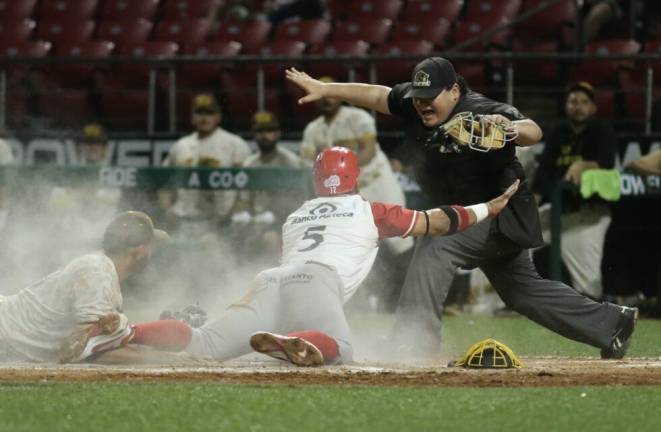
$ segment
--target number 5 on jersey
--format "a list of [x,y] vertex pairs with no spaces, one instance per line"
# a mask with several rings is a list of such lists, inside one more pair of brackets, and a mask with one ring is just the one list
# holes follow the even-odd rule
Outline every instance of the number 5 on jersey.
[[312,250],[319,246],[324,240],[323,235],[317,232],[323,232],[326,228],[325,224],[320,226],[316,226],[310,227],[306,230],[302,239],[305,240],[312,240],[313,242],[312,244],[305,248],[297,250],[300,252],[303,252]]

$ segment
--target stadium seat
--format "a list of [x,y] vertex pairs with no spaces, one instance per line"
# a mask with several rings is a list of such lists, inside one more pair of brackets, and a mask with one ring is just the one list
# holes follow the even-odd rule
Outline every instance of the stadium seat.
[[392,42],[413,41],[427,40],[438,47],[443,47],[447,45],[447,40],[450,30],[451,24],[447,19],[434,17],[429,18],[424,17],[417,19],[407,19],[396,23],[392,38]]
[[213,4],[221,4],[223,0],[166,0],[164,7],[164,18],[168,20],[206,18],[209,16],[209,12]]
[[[484,15],[483,17],[472,20],[467,20],[458,23],[457,28],[454,34],[455,43],[460,44],[481,34],[507,23],[508,19],[502,16],[492,15]],[[509,28],[494,34],[484,42],[475,44],[465,49],[468,51],[477,51],[493,45],[502,47],[507,46],[510,32]]]
[[[59,57],[76,57],[105,58],[111,56],[115,47],[114,43],[109,41],[89,40],[83,41],[61,43],[55,46],[54,53]],[[57,80],[63,86],[74,86],[82,84],[86,84],[90,81],[95,70],[103,69],[107,68],[107,65],[99,64],[90,65],[80,64],[64,64],[50,66],[51,77]]]
[[[258,48],[254,48],[246,50],[246,54],[252,54],[261,55],[266,57],[275,56],[295,56],[302,55],[305,50],[305,43],[298,41],[283,40],[285,41],[276,41],[263,45]],[[282,81],[284,74],[284,68],[294,66],[291,64],[286,64],[264,63],[263,68],[265,80]],[[257,72],[258,66],[254,64],[247,64],[243,68],[247,74],[252,75]]]
[[[149,93],[148,89],[149,77],[152,66],[144,64],[123,64],[114,68],[106,75],[97,80],[97,86],[100,97],[100,103],[103,116],[107,123],[117,128],[130,129],[144,129],[147,124],[147,114],[149,102]],[[175,42],[153,41],[149,41],[140,43],[120,46],[117,55],[134,57],[167,58],[174,57],[178,51],[178,46]]]
[[[613,85],[617,84],[619,69],[634,67],[631,63],[626,61],[587,61],[573,69],[570,75],[572,81],[586,80],[590,81],[593,85]],[[616,54],[633,55],[639,53],[641,48],[640,43],[634,40],[628,40],[620,39],[618,40],[613,40],[593,42],[586,45],[584,52],[594,54]]]
[[39,11],[41,18],[51,20],[55,19],[73,21],[73,20],[82,21],[92,19],[96,11],[97,6],[99,2],[98,0],[44,0],[41,5]]
[[0,19],[3,20],[10,19],[15,20],[29,18],[34,14],[37,2],[37,0],[0,0]]
[[[312,47],[309,54],[324,55],[332,58],[338,55],[347,55],[360,56],[366,54],[369,49],[369,44],[361,40],[353,40],[349,41],[326,42]],[[318,61],[320,62],[307,63],[303,66],[304,70],[313,77],[329,76],[339,81],[346,81],[348,78],[348,73],[350,69],[356,70],[361,67],[361,63],[343,62],[330,62]]]
[[[644,52],[651,54],[661,54],[661,40],[659,41],[646,41],[645,46]],[[661,82],[661,62],[652,62],[649,64],[653,67],[655,80],[657,87]]]
[[465,78],[470,88],[481,91],[486,87],[486,67],[484,63],[472,62],[464,62],[458,61],[454,63],[456,72]]
[[[386,85],[392,85],[410,80],[411,72],[417,61],[403,60],[391,60],[377,63],[377,82]],[[376,52],[380,54],[390,54],[394,55],[409,54],[418,54],[422,56],[430,54],[433,50],[433,43],[423,40],[417,41],[400,41],[382,45]]]
[[[177,76],[177,85],[190,88],[212,88],[218,85],[220,77],[220,72],[223,67],[223,64],[209,63],[199,63],[197,64],[182,64],[179,68]],[[239,54],[242,48],[240,43],[233,41],[226,42],[222,41],[216,42],[209,42],[191,45],[185,45],[180,54],[197,57],[218,56],[233,57]]]
[[330,23],[325,20],[319,19],[317,20],[305,20],[286,22],[279,25],[276,30],[275,35],[275,41],[291,40],[296,41],[303,41],[309,46],[318,44],[324,42],[330,33],[331,27]]
[[437,18],[444,18],[453,23],[458,17],[464,4],[464,0],[446,0],[442,1],[426,0],[408,0],[404,13],[407,20],[416,20],[425,17],[426,19]]
[[[567,30],[574,27],[576,16],[576,4],[575,0],[565,0],[554,5],[520,23],[515,26],[514,31],[516,39],[523,41],[535,41],[538,43],[542,41],[558,41],[568,46],[571,42],[567,36]],[[523,12],[527,12],[539,7],[542,3],[548,3],[548,0],[527,0],[524,4]]]
[[619,114],[616,109],[616,104],[615,95],[613,91],[607,90],[601,90],[597,89],[595,92],[595,103],[597,107],[598,111],[600,117],[608,119],[614,119],[617,113]]
[[346,3],[348,16],[349,16],[353,19],[368,18],[386,18],[395,21],[398,17],[402,9],[403,1],[399,0],[354,0]]
[[97,31],[97,39],[112,41],[119,46],[126,44],[133,44],[143,42],[148,38],[153,26],[152,22],[142,19],[132,19],[128,20],[106,21],[99,23]]
[[150,20],[152,19],[157,9],[160,0],[105,0],[103,6],[101,15],[103,19],[108,20],[136,19],[140,18]]
[[522,4],[522,0],[470,0],[468,4],[466,20],[470,22],[481,18],[485,16],[490,16],[503,17],[511,20],[516,16],[520,9]]
[[266,42],[271,28],[270,22],[264,20],[251,20],[239,22],[229,22],[221,24],[219,31],[213,38],[213,40],[222,41],[236,41],[242,44],[244,50],[248,50],[255,49]]
[[[550,61],[528,60],[518,60],[513,62],[514,70],[514,78],[517,82],[519,79],[528,80],[532,82],[537,82],[541,79],[547,82],[557,82],[559,78],[559,69],[564,63]],[[512,49],[516,52],[554,53],[558,52],[558,43],[553,41],[539,43],[535,43],[535,39],[532,39],[530,44],[525,44],[519,40],[514,41]]]
[[37,24],[36,34],[39,39],[51,41],[56,45],[62,43],[83,41],[91,39],[96,23],[92,20],[78,20],[74,18],[74,20],[58,18],[56,19],[43,19]]
[[0,39],[5,43],[10,43],[24,41],[28,41],[31,37],[36,25],[34,21],[29,19],[22,19],[18,20],[10,19],[5,19],[0,22]]
[[345,19],[347,14],[347,6],[349,2],[348,0],[326,0],[326,6],[330,16],[334,21],[341,20]]
[[164,21],[160,21],[156,26],[154,34],[154,40],[171,41],[176,43],[181,46],[191,44],[199,44],[204,42],[208,35],[210,28],[210,22],[206,19],[180,19],[182,20]]
[[[257,110],[257,88],[255,75],[251,75],[238,72],[223,71],[221,75],[221,80],[224,98],[227,107],[226,116],[233,127],[240,129],[248,129],[252,116]],[[278,115],[282,112],[280,97],[282,93],[281,87],[277,85],[273,85],[273,82],[267,80],[264,95],[264,108]]]
[[364,18],[360,19],[338,22],[332,37],[332,41],[351,40],[363,40],[369,43],[373,46],[377,46],[385,43],[390,33],[392,25],[392,21],[384,18]]
[[[6,116],[11,127],[22,126],[29,120],[29,113],[30,77],[33,71],[38,71],[39,69],[24,63],[15,62],[4,66],[4,70],[7,74],[7,109]],[[35,57],[46,57],[50,52],[52,45],[50,42],[40,41],[11,41],[0,37],[0,58],[14,57],[18,56]]]

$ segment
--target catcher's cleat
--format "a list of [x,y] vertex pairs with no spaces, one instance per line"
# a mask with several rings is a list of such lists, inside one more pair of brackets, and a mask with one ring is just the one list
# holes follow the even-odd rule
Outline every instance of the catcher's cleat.
[[284,336],[272,333],[264,332],[259,332],[252,335],[250,339],[250,345],[256,351],[281,360],[288,361],[299,366],[319,366],[324,364],[324,359],[322,354],[316,346],[309,342],[301,338]]
[[622,312],[612,340],[609,348],[601,349],[601,359],[622,359],[625,355],[627,350],[630,345],[632,337],[637,321],[639,314],[638,308],[622,306]]

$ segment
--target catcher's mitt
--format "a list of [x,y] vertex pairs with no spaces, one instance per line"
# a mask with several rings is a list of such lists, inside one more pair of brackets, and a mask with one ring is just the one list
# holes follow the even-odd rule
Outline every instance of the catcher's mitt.
[[159,319],[163,320],[170,319],[182,321],[195,328],[201,327],[207,320],[207,313],[197,303],[194,305],[190,305],[186,307],[181,311],[163,311],[160,315]]
[[514,128],[500,124],[494,122],[484,115],[474,114],[470,112],[462,112],[457,114],[440,126],[428,140],[428,145],[433,146],[439,146],[443,152],[460,152],[462,147],[467,147],[473,150],[482,152],[486,152],[503,148],[507,142],[515,140],[518,136],[518,131]]
[[498,341],[490,338],[479,342],[470,347],[466,354],[460,359],[455,362],[451,362],[450,366],[462,366],[466,368],[521,368],[523,365],[510,348]]

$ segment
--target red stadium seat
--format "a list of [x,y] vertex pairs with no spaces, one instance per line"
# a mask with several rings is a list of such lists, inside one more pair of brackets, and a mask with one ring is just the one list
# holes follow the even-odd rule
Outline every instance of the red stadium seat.
[[[173,42],[159,41],[149,41],[128,45],[122,45],[119,49],[116,55],[140,58],[169,58],[174,57],[177,53],[179,48],[177,44]],[[144,64],[126,64],[124,65],[119,65],[112,74],[112,80],[117,82],[121,85],[139,87],[147,84],[149,76],[152,66]]]
[[[52,65],[47,72],[34,86],[38,94],[39,103],[41,114],[45,116],[58,125],[77,126],[82,120],[94,117],[94,111],[91,96],[91,88],[96,71],[105,67],[101,65],[95,64],[88,65],[84,64]],[[83,41],[75,43],[62,44],[56,45],[55,53],[60,57],[79,57],[102,58],[111,56],[115,44],[108,41]]]
[[[644,53],[652,53],[661,54],[661,40],[657,41],[646,41],[645,46]],[[654,75],[655,81],[657,85],[661,82],[659,79],[661,76],[661,62],[651,62],[650,64],[654,71]]]
[[[541,78],[545,82],[556,82],[559,78],[559,66],[558,62],[534,60],[536,61],[517,60],[513,62],[514,70],[514,78],[517,82],[520,79],[528,80],[532,82],[538,82]],[[534,43],[534,38],[531,44],[524,44],[517,40],[513,45],[513,52],[558,53],[558,42],[552,42]]]
[[408,19],[398,22],[395,27],[392,37],[392,42],[426,40],[439,47],[443,47],[447,45],[447,39],[450,31],[451,23],[446,19],[433,17],[429,18],[423,17],[419,19]]
[[92,19],[95,13],[99,0],[44,0],[41,5],[40,10],[40,16],[44,19],[52,20],[53,19],[65,19],[69,21],[75,20],[80,21]]
[[242,44],[244,50],[255,49],[266,42],[271,28],[270,22],[264,20],[251,20],[240,22],[228,22],[221,25],[219,30],[213,39],[220,41],[236,41]]
[[347,3],[347,13],[352,19],[369,18],[386,18],[395,21],[399,15],[402,9],[403,1],[399,0],[355,0]]
[[[347,55],[360,56],[366,54],[369,49],[369,44],[361,40],[327,42],[314,46],[310,51],[311,54],[320,55],[324,55],[332,58],[338,55]],[[348,78],[348,73],[351,68],[355,70],[361,66],[361,63],[343,62],[330,62],[318,61],[320,62],[308,63],[303,66],[305,71],[312,76],[316,77],[325,76],[329,76],[339,81],[346,81]]]
[[522,0],[471,0],[468,4],[466,19],[468,22],[482,18],[485,16],[492,16],[503,17],[511,20],[516,16],[520,9],[522,4]]
[[[44,41],[12,41],[2,38],[0,41],[0,57],[26,56],[27,57],[43,57],[48,55],[51,49],[52,45],[50,42]],[[25,65],[16,65],[20,67]]]
[[[221,75],[221,81],[223,90],[223,94],[227,104],[227,116],[234,128],[245,129],[249,127],[252,116],[257,110],[257,92],[256,79],[255,75],[249,75],[238,71],[224,71]],[[281,112],[280,96],[283,91],[278,87],[272,86],[270,81],[266,81],[266,85],[264,93],[264,101],[265,109],[273,112],[278,116]]]
[[[474,20],[468,20],[460,22],[457,26],[454,36],[455,42],[459,44],[498,27],[508,22],[507,18],[495,15],[492,16],[486,15],[482,17]],[[489,37],[488,40],[482,43],[476,43],[466,49],[468,51],[473,51],[482,49],[486,46],[495,45],[502,46],[506,46],[508,42],[510,31],[509,29],[505,29]]]
[[[587,61],[575,68],[570,74],[572,81],[586,80],[590,81],[593,85],[615,85],[617,82],[619,69],[632,67],[632,63],[625,61]],[[633,55],[639,53],[641,48],[640,43],[634,40],[609,40],[589,43],[585,48],[585,53],[600,54],[618,54]]]
[[218,5],[222,4],[222,0],[166,0],[164,7],[164,18],[167,20],[188,19],[199,18],[207,18],[212,5],[216,4]]
[[[524,41],[530,41],[534,40],[540,43],[540,39],[547,40],[557,40],[560,35],[562,43],[567,44],[571,42],[565,37],[567,29],[574,26],[576,15],[576,4],[575,0],[565,0],[550,7],[515,26],[514,32],[517,39]],[[523,12],[527,12],[538,7],[543,3],[549,2],[546,0],[527,0],[524,5]]]
[[345,18],[347,13],[347,7],[350,0],[326,0],[326,6],[330,16],[334,20],[341,20]]
[[456,72],[465,78],[470,88],[480,91],[486,87],[486,68],[484,63],[468,62],[462,62],[458,61],[454,63]]
[[93,34],[95,23],[93,20],[86,20],[80,21],[76,19],[71,20],[67,19],[44,19],[38,23],[36,33],[38,38],[44,40],[48,40],[56,44],[89,40]]
[[617,113],[616,106],[615,96],[613,91],[607,90],[601,90],[597,89],[595,92],[595,103],[597,107],[598,111],[600,117],[608,119],[614,119]]
[[13,19],[15,20],[29,18],[34,14],[37,2],[37,0],[0,0],[0,19],[4,20],[9,19]]
[[332,38],[333,41],[350,40],[363,40],[374,46],[382,45],[387,39],[390,33],[392,25],[392,21],[384,18],[364,18],[360,19],[347,21],[337,23],[335,31]]
[[153,26],[152,22],[142,19],[132,19],[128,20],[108,21],[102,22],[98,25],[97,36],[98,39],[107,40],[111,41],[118,45],[131,44],[139,43],[144,41],[148,38]]
[[29,19],[11,20],[6,19],[1,21],[0,22],[0,39],[6,43],[25,41],[28,41],[31,37],[36,25],[34,21]]
[[464,4],[464,0],[446,0],[442,1],[434,0],[408,0],[405,11],[405,15],[408,20],[415,20],[424,17],[428,19],[433,18],[444,18],[453,23],[458,17]]
[[[275,56],[293,56],[302,55],[305,50],[305,43],[298,41],[292,41],[286,40],[284,41],[275,41],[264,45],[256,49],[248,49],[245,53],[261,55],[266,57]],[[283,64],[265,63],[263,66],[264,75],[266,80],[281,81],[284,75],[284,68],[293,66],[290,64]],[[254,74],[257,70],[258,66],[253,64],[245,65],[245,72],[250,75]]]
[[210,28],[210,22],[206,19],[188,19],[186,20],[162,21],[157,24],[155,31],[155,40],[171,41],[180,45],[197,44],[204,42],[208,35]]
[[[403,60],[385,60],[377,63],[378,81],[380,83],[390,84],[397,83],[409,80],[411,72],[417,61]],[[395,56],[406,54],[415,54],[423,56],[429,54],[433,51],[433,44],[425,40],[405,40],[388,43],[383,45],[371,53],[383,54]]]
[[137,19],[140,18],[151,20],[155,13],[159,3],[159,0],[105,0],[102,11],[102,17],[106,20]]
[[330,22],[321,19],[317,20],[306,20],[287,22],[281,24],[276,28],[275,39],[277,41],[287,40],[302,41],[309,45],[313,45],[321,43],[325,41],[330,33],[331,27]]
[[[217,85],[223,65],[214,63],[214,64],[197,63],[199,64],[182,64],[177,75],[177,86],[197,88],[213,87]],[[209,56],[218,56],[233,57],[239,54],[242,48],[240,43],[233,41],[226,42],[222,41],[210,42],[192,45],[185,45],[180,54],[203,58]]]
[[[378,82],[385,85],[392,85],[410,80],[411,72],[417,61],[395,60],[390,60],[377,63],[377,68]],[[394,55],[409,54],[429,55],[433,50],[433,43],[423,40],[417,41],[401,41],[383,45],[376,51],[381,54],[390,54]]]

